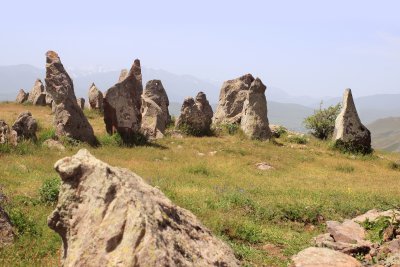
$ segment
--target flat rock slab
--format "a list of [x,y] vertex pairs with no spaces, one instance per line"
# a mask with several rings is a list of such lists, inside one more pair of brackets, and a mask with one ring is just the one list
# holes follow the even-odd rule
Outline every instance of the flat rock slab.
[[293,267],[358,267],[363,265],[359,262],[354,258],[343,253],[332,250],[331,249],[323,248],[310,247],[300,252],[292,258],[293,262]]
[[365,237],[366,233],[363,227],[362,227],[357,223],[351,220],[346,220],[342,223],[335,221],[327,221],[327,229],[330,234],[334,239],[336,242],[353,243],[361,242],[365,241]]

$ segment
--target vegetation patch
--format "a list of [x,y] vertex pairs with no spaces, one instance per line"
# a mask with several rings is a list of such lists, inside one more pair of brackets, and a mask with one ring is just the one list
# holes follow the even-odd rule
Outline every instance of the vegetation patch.
[[334,105],[336,106],[331,106],[325,109],[322,109],[322,102],[320,109],[314,112],[314,114],[306,118],[303,122],[306,128],[310,130],[312,135],[317,138],[325,140],[331,137],[334,131],[335,125],[335,121],[339,113],[341,108],[340,104]]
[[58,201],[58,197],[61,183],[60,178],[56,177],[44,181],[42,185],[39,190],[40,200],[44,203],[49,204],[53,204]]
[[339,165],[335,167],[335,170],[341,172],[346,173],[350,173],[354,172],[355,168],[353,166],[347,165]]

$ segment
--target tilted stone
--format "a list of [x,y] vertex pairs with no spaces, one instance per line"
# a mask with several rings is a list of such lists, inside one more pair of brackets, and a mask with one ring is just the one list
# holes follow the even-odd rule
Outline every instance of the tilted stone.
[[57,53],[53,51],[48,51],[46,54],[46,90],[48,94],[50,94],[53,99],[53,104],[52,109],[54,109],[54,124],[56,128],[56,136],[65,136],[88,143],[95,146],[98,143],[96,138],[95,138],[93,129],[84,114],[81,108],[78,106],[74,90],[73,82],[63,66]]
[[76,155],[62,159],[54,165],[62,180],[58,204],[56,208],[48,218],[48,225],[61,236],[63,242],[62,267],[79,266],[217,266],[240,266],[232,251],[227,245],[217,238],[190,212],[173,204],[161,191],[147,184],[142,178],[128,170],[111,166],[95,158],[87,150],[82,149]]
[[90,109],[94,109],[96,110],[103,111],[103,96],[102,92],[98,89],[94,83],[93,82],[91,86],[89,89],[88,97]]
[[113,86],[105,92],[104,99],[104,119],[106,126],[106,131],[110,134],[119,133],[124,141],[125,142],[130,142],[133,136],[139,131],[141,123],[141,95],[143,90],[141,72],[139,60],[135,60],[126,78]]
[[38,105],[42,106],[46,105],[46,95],[43,83],[42,82],[40,79],[37,79],[30,93],[29,92],[28,100],[26,100],[34,105]]
[[142,95],[142,102],[141,111],[142,115],[141,130],[143,134],[147,137],[151,139],[158,138],[162,138],[164,134],[166,128],[171,119],[169,113],[168,107],[169,103],[168,97],[164,88],[160,80],[152,80],[147,83],[145,89]]
[[18,103],[22,104],[23,103],[27,101],[29,96],[29,93],[27,93],[22,89],[20,89],[17,95],[15,102]]

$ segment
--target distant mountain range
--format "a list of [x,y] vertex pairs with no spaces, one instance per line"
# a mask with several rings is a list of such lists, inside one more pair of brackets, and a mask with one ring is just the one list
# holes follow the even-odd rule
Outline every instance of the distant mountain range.
[[400,117],[391,117],[387,118],[381,119],[375,121],[366,127],[371,131],[372,137],[372,144],[374,148],[379,149],[390,151],[400,152]]
[[[341,97],[321,97],[321,98],[306,96],[292,96],[280,88],[268,87],[266,94],[268,102],[268,115],[270,123],[283,125],[292,130],[301,131],[305,131],[302,122],[304,118],[312,114],[314,110],[319,108],[321,99],[324,107],[336,104],[341,101]],[[154,79],[160,79],[165,87],[170,100],[170,113],[174,115],[178,115],[184,98],[196,95],[199,90],[205,92],[214,110],[219,97],[219,92],[222,82],[215,82],[203,80],[189,75],[177,75],[164,70],[158,70],[150,68],[142,67],[142,71],[144,84],[149,80]],[[36,79],[41,78],[44,82],[45,70],[28,65],[17,65],[13,66],[0,66],[0,101],[8,100],[13,102],[19,89],[22,88],[26,91],[30,91]],[[396,117],[400,116],[400,94],[366,96],[357,98],[357,91],[353,92],[356,98],[355,101],[360,116],[364,124],[370,123],[378,119],[389,117]],[[103,92],[116,83],[119,77],[120,71],[106,71],[103,69],[96,69],[88,71],[72,69],[68,70],[73,80],[77,97],[87,97],[87,93],[90,85],[93,81]]]

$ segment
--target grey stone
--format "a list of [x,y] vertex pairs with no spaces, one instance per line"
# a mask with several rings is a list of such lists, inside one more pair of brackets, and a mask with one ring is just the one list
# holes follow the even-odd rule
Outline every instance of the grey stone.
[[27,101],[29,96],[29,93],[27,93],[22,89],[20,89],[16,98],[15,102],[18,103],[22,104],[23,103]]
[[310,247],[300,252],[296,255],[292,257],[293,263],[292,267],[359,267],[363,265],[359,262],[354,258],[343,253],[326,248],[322,248]]
[[36,133],[38,126],[36,121],[32,116],[32,115],[29,111],[25,111],[25,112],[20,113],[13,125],[12,129],[17,133],[18,141],[26,139],[31,139],[35,141],[37,140]]
[[57,136],[65,136],[88,143],[92,145],[97,145],[98,143],[97,139],[95,138],[93,129],[82,110],[77,103],[72,80],[64,68],[57,53],[53,51],[48,51],[46,54],[46,90],[48,94],[50,94],[53,99],[54,121]]
[[103,96],[102,92],[98,89],[94,83],[92,83],[91,88],[90,86],[88,96],[90,109],[99,110],[99,111],[103,111]]
[[2,207],[0,205],[0,248],[12,244],[14,241],[15,236],[10,219],[8,215]]
[[371,133],[361,122],[356,109],[352,95],[351,89],[346,89],[344,93],[343,99],[342,108],[340,113],[336,119],[335,124],[335,128],[334,132],[333,137],[334,142],[338,145],[343,145],[347,147],[351,147],[353,150],[363,152],[371,152]]
[[46,104],[46,94],[44,90],[44,86],[41,80],[39,79],[37,79],[30,93],[29,94],[27,102],[29,102],[33,104],[34,105],[45,106]]
[[111,166],[95,158],[87,150],[82,149],[76,155],[59,160],[54,166],[62,179],[62,183],[57,206],[48,219],[48,225],[61,236],[63,241],[62,266],[187,266],[240,266],[230,247],[217,238],[190,212],[173,204],[161,191],[145,183],[142,178],[128,170]]
[[85,106],[85,99],[83,98],[77,98],[77,103],[79,107],[83,110],[84,110]]

